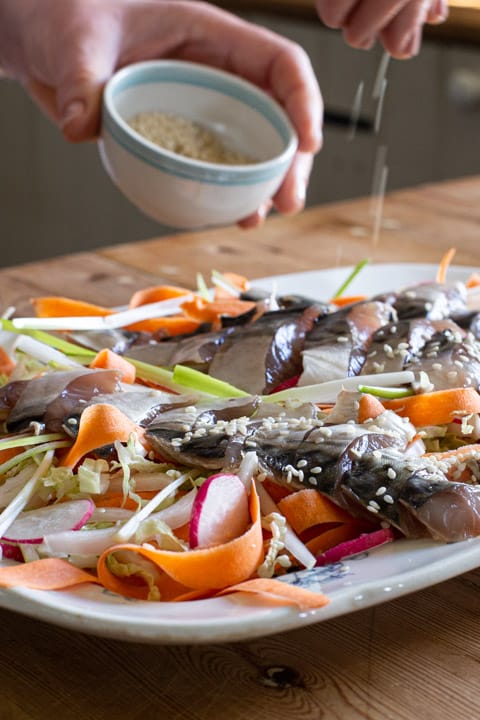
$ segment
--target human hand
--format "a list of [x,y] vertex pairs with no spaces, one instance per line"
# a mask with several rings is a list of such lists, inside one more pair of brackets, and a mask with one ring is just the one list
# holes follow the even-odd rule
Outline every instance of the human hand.
[[321,147],[322,99],[308,56],[299,46],[284,38],[205,3],[185,0],[31,0],[0,0],[0,65],[13,77],[19,80],[51,119],[60,127],[65,137],[74,143],[96,138],[100,128],[100,111],[103,86],[116,69],[137,61],[168,57],[205,63],[238,74],[269,92],[285,109],[298,133],[300,147],[283,184],[269,205],[241,223],[245,228],[259,225],[272,205],[281,213],[293,213],[303,208],[313,155]]
[[356,48],[369,49],[378,37],[386,50],[395,58],[402,59],[412,57],[418,53],[421,45],[423,27],[425,23],[436,24],[443,22],[448,14],[448,0],[316,0],[316,6],[320,19],[329,27],[342,29],[346,42]]

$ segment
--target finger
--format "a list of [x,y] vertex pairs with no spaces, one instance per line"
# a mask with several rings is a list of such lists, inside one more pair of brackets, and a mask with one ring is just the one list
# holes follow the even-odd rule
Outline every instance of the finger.
[[293,162],[280,188],[277,192],[273,199],[274,205],[277,210],[284,214],[293,214],[299,212],[304,208],[308,183],[313,163],[313,158],[312,154],[299,152],[295,157]]
[[174,0],[150,6],[148,21],[140,16],[142,3],[134,3],[130,12],[134,15],[132,22],[136,24],[136,42],[130,41],[125,50],[122,62],[137,59],[139,54],[158,57],[166,56],[205,62],[237,74],[269,92],[284,108],[291,119],[299,137],[299,146],[302,151],[315,152],[321,147],[323,106],[319,87],[309,58],[300,46],[255,24],[248,23],[230,14],[205,3],[194,3]]
[[256,212],[246,218],[245,218],[237,223],[240,228],[245,229],[252,229],[260,227],[264,222],[273,205],[273,201],[268,201],[261,206]]
[[112,21],[111,17],[97,13],[95,21],[81,31],[77,30],[74,40],[68,50],[68,54],[57,73],[56,80],[56,110],[59,124],[66,138],[74,143],[94,138],[98,135],[101,115],[101,99],[104,85],[115,69],[120,39],[120,30]]
[[430,24],[439,24],[443,22],[447,19],[449,11],[448,4],[447,0],[435,0],[431,5],[427,17],[427,22]]
[[59,123],[59,118],[57,108],[57,104],[56,91],[51,87],[39,81],[34,78],[28,77],[24,83],[25,87],[27,91],[43,111],[47,117],[51,119],[55,123]]
[[408,58],[416,55],[419,51],[421,43],[423,27],[426,22],[431,3],[424,0],[412,0],[408,4],[391,22],[382,33],[382,41],[385,48],[394,57],[400,59]]
[[317,0],[316,5],[317,13],[324,24],[329,27],[337,29],[345,26],[348,17],[354,8],[358,4],[358,0]]
[[389,3],[384,0],[368,0],[368,2],[362,2],[358,3],[349,16],[343,31],[344,37],[347,43],[353,47],[360,48],[366,48],[371,44],[371,40],[377,36],[385,29],[408,2],[410,0],[391,0]]

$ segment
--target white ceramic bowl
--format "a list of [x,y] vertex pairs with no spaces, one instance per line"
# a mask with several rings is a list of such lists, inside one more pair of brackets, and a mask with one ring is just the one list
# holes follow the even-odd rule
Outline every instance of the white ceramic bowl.
[[[297,148],[297,136],[283,109],[265,93],[253,85],[234,75],[202,65],[181,61],[159,60],[130,65],[119,71],[108,82],[104,92],[102,133],[99,145],[102,161],[114,183],[143,212],[161,223],[172,227],[189,229],[233,223],[251,214],[279,188]],[[133,130],[127,122],[138,112],[163,112],[184,117],[198,123],[219,135],[225,145],[255,158],[256,162],[246,165],[223,165],[194,160],[160,148]]]

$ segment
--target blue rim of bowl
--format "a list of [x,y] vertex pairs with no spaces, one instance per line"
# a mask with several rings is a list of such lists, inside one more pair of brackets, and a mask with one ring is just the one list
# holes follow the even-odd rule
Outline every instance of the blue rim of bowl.
[[[185,179],[224,185],[247,185],[271,180],[285,173],[291,161],[297,146],[297,136],[289,120],[280,106],[251,83],[223,71],[184,61],[155,61],[133,64],[117,72],[106,85],[103,102],[103,134],[108,133],[126,151],[142,161],[169,174]],[[115,97],[130,87],[143,84],[155,84],[159,82],[171,82],[202,87],[224,94],[248,105],[270,123],[277,133],[285,147],[281,154],[260,163],[238,166],[214,164],[184,158],[180,155],[162,149],[134,131],[115,109]]]

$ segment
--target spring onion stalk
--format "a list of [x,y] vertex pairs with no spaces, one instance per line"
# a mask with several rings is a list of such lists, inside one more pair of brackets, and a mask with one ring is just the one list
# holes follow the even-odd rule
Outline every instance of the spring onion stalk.
[[0,451],[14,448],[41,444],[59,440],[65,440],[65,435],[61,433],[50,433],[48,434],[23,436],[21,435],[4,440],[0,440]]
[[196,276],[198,293],[200,297],[207,301],[211,300],[210,292],[204,279],[202,273],[197,273]]
[[[306,569],[310,569],[314,567],[316,563],[316,558],[308,549],[304,543],[300,540],[287,521],[286,524],[286,530],[284,542],[285,547]],[[259,497],[262,515],[267,515],[274,512],[281,514],[277,506],[260,481],[256,486]]]
[[395,387],[389,388],[376,386],[360,385],[357,388],[359,392],[369,394],[380,398],[389,399],[401,399],[415,394],[412,389]]
[[[331,403],[335,403],[338,395],[342,390],[358,390],[359,382],[359,376],[352,376],[341,379],[330,381],[314,385],[293,387],[267,396],[263,396],[263,402],[272,403],[291,401],[296,402]],[[402,385],[411,385],[415,380],[415,376],[413,372],[409,371],[401,371],[397,372],[361,376],[366,385],[375,382],[380,382],[382,386],[386,387]]]
[[115,541],[119,543],[128,541],[136,532],[141,522],[151,515],[158,506],[181,486],[191,476],[187,473],[182,475],[160,491],[140,510],[125,523],[116,534]]
[[250,394],[223,381],[214,378],[194,369],[181,365],[176,365],[173,372],[173,380],[180,385],[190,388],[202,393],[218,397],[230,398],[235,397],[248,397]]
[[0,319],[1,326],[5,330],[18,334],[26,335],[34,339],[60,351],[68,356],[84,356],[92,359],[96,354],[96,352],[69,342],[45,332],[37,330],[17,329],[10,320]]
[[73,441],[67,440],[58,441],[47,443],[43,445],[33,447],[11,458],[0,465],[0,476],[6,473],[18,464],[42,452],[49,452],[57,449],[71,447]]
[[345,291],[364,267],[370,262],[370,258],[366,258],[361,261],[357,264],[349,275],[337,291],[332,297],[334,299],[340,298],[344,293]]
[[137,371],[137,377],[142,380],[152,382],[172,392],[183,393],[185,388],[178,383],[174,381],[174,373],[170,370],[137,360],[129,357],[124,358],[134,365]]
[[239,297],[241,294],[241,289],[226,279],[224,275],[218,271],[213,270],[211,274],[212,281],[213,285],[220,287],[235,297]]
[[46,317],[28,317],[16,318],[11,321],[15,329],[47,330],[105,330],[122,328],[141,321],[153,318],[165,317],[177,313],[184,302],[192,297],[190,295],[147,304],[102,316]]
[[40,362],[47,364],[53,364],[59,367],[68,368],[78,368],[79,364],[69,356],[65,355],[64,353],[33,338],[22,334],[19,338],[16,344],[16,349],[34,358]]
[[0,537],[4,536],[7,530],[27,504],[36,492],[39,482],[49,469],[53,461],[54,455],[54,450],[52,449],[46,452],[41,462],[36,469],[32,476],[6,508],[0,513]]

